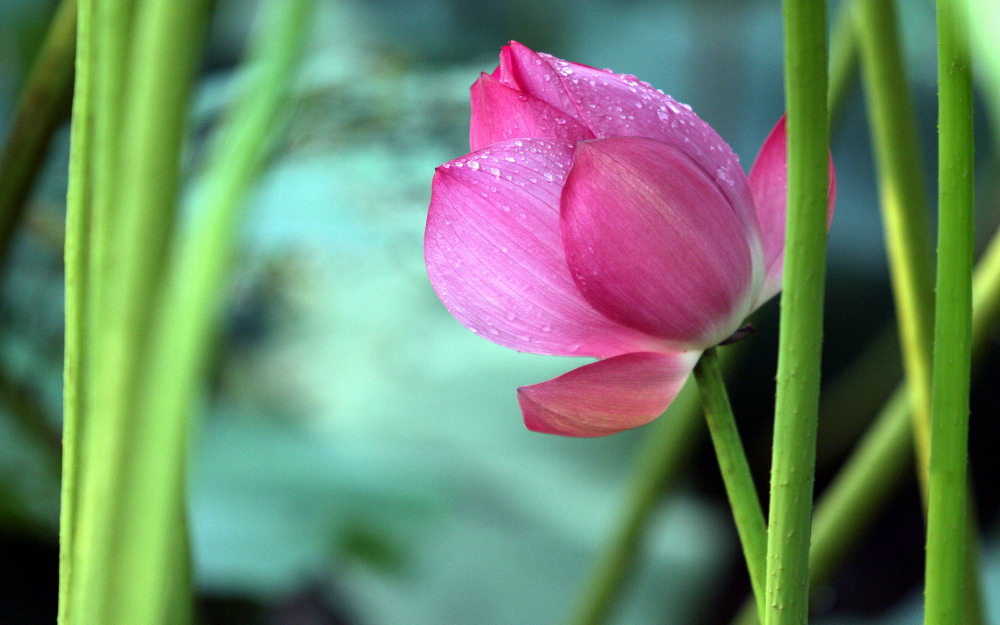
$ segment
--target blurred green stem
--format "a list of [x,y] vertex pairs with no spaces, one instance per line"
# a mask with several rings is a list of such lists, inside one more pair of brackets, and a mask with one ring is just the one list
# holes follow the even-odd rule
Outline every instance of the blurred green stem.
[[784,0],[785,70],[788,140],[788,214],[786,232],[773,449],[768,527],[765,624],[769,625],[805,625],[808,612],[808,566],[822,339],[828,184],[828,147],[826,3],[813,0]]
[[[198,57],[208,5],[203,2],[176,3],[171,0],[137,0],[132,18],[120,15],[101,23],[101,28],[121,28],[135,32],[91,34],[104,11],[133,9],[86,0],[81,19],[81,76],[74,115],[67,243],[66,474],[63,497],[60,622],[66,625],[101,623],[161,625],[190,622],[191,599],[185,506],[186,454],[190,412],[204,368],[206,345],[216,325],[236,231],[238,212],[281,125],[278,114],[289,92],[308,28],[312,0],[273,1],[254,53],[246,89],[220,134],[193,211],[195,221],[186,231],[175,228],[180,152],[186,126],[189,86]],[[120,129],[103,126],[91,113],[108,91],[102,79],[126,86]],[[97,72],[93,64],[123,43],[133,48],[128,56]],[[117,184],[101,188],[100,176],[111,176]]]
[[852,15],[853,5],[866,0],[844,0],[835,15],[831,33],[830,44],[828,103],[831,128],[835,125],[844,102],[847,89],[858,68],[858,41],[852,22]]
[[878,176],[881,207],[904,365],[909,390],[913,395],[914,437],[921,488],[926,496],[931,392],[931,339],[933,328],[933,279],[927,199],[925,193],[914,111],[903,61],[893,0],[868,0],[854,5],[854,22],[860,45],[864,83]]
[[967,535],[967,454],[971,347],[973,228],[973,130],[971,58],[961,13],[965,8],[953,0],[938,0],[939,159],[939,218],[936,321],[934,331],[934,350],[926,571],[925,576],[925,624],[930,625],[956,625],[961,622]]
[[[245,89],[218,138],[198,199],[191,210],[196,219],[178,246],[174,248],[158,314],[153,325],[144,378],[140,380],[136,412],[149,416],[149,426],[143,429],[139,447],[147,451],[135,485],[136,493],[148,493],[145,506],[136,509],[135,524],[154,536],[168,536],[177,516],[183,518],[183,501],[173,495],[184,491],[189,416],[206,369],[207,353],[212,334],[216,330],[236,238],[241,208],[280,128],[282,104],[286,102],[304,46],[313,0],[282,0],[264,4],[271,12],[260,22],[268,26],[262,29],[247,72]],[[144,541],[141,556],[160,566],[145,567],[144,592],[153,593],[161,576],[170,567],[171,545],[170,541]],[[174,506],[176,517],[157,513]]]
[[27,198],[42,163],[51,138],[70,108],[73,79],[73,64],[76,46],[76,22],[77,8],[75,0],[62,0],[56,11],[20,96],[10,124],[10,131],[0,156],[0,264],[5,262],[12,237],[24,212]]
[[665,497],[673,486],[694,449],[697,438],[702,431],[702,422],[697,393],[692,386],[688,384],[667,412],[649,427],[650,431],[628,480],[629,488],[623,514],[614,534],[590,573],[569,622],[574,625],[598,625],[606,621],[619,594],[641,543],[649,518],[657,503]]
[[761,506],[732,411],[723,379],[715,347],[705,351],[694,369],[694,374],[699,386],[704,414],[713,443],[741,543],[760,617],[764,618],[765,564],[767,552],[767,529]]

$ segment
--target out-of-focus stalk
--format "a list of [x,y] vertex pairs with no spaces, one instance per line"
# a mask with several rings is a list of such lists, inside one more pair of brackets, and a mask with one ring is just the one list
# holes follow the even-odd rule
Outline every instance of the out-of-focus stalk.
[[913,396],[915,444],[921,488],[926,496],[931,396],[931,341],[934,313],[933,276],[928,213],[914,111],[903,61],[893,0],[870,0],[854,5],[854,22],[861,52],[863,77],[879,183],[880,200],[904,366],[908,382],[907,387]]
[[73,65],[76,48],[77,16],[76,0],[62,0],[55,13],[20,96],[10,124],[10,130],[0,154],[0,264],[6,257],[11,239],[24,211],[26,199],[42,163],[52,135],[69,110],[73,83]]

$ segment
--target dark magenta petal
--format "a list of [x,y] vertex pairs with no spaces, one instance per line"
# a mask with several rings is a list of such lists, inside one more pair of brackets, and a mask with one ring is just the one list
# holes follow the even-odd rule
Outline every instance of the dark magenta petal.
[[600,315],[580,294],[566,264],[559,223],[559,196],[571,159],[571,146],[539,140],[517,140],[496,144],[439,167],[434,178],[425,237],[425,258],[430,281],[444,304],[459,321],[488,340],[519,350],[540,354],[607,356],[662,347],[655,339]]
[[580,142],[563,193],[561,207],[562,232],[569,266],[582,293],[595,308],[614,320],[665,340],[681,349],[703,349],[721,342],[734,332],[749,312],[759,289],[748,235],[716,182],[685,154],[670,145],[652,139],[629,137]]
[[472,114],[470,129],[470,142],[472,150],[477,150],[498,142],[520,138],[549,138],[564,143],[574,143],[580,140],[595,138],[592,133],[573,118],[543,101],[504,85],[489,75],[483,74],[470,89]]
[[697,360],[699,352],[681,353],[629,353],[582,366],[547,382],[518,388],[518,398],[525,424],[530,430],[567,436],[589,437],[604,436],[647,424],[663,413],[679,392]]
[[[749,178],[763,241],[765,265],[765,283],[758,300],[758,305],[767,301],[781,290],[787,210],[787,137],[785,119],[783,115],[765,141],[753,165]],[[829,162],[828,214],[827,221],[828,229],[833,216],[835,200],[835,174],[832,156]]]

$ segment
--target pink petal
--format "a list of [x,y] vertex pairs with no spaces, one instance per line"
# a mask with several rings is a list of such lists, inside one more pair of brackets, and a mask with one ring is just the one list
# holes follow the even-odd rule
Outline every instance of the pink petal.
[[494,73],[494,77],[505,85],[542,100],[569,115],[577,117],[576,107],[571,96],[562,84],[560,76],[552,65],[539,54],[517,42],[511,41],[508,45],[501,47],[500,64]]
[[[660,140],[684,152],[710,176],[716,179],[752,239],[758,237],[752,198],[746,177],[736,156],[726,142],[688,106],[680,103],[636,77],[569,62],[544,53],[536,53],[516,42],[510,42],[501,55],[500,73],[516,83],[521,91],[539,98],[576,117],[599,138],[619,136],[642,136]],[[564,89],[553,88],[552,70]],[[539,66],[539,60],[549,67]]]
[[435,175],[425,237],[425,258],[430,279],[442,302],[460,322],[491,341],[518,350],[542,354],[607,356],[661,347],[656,340],[601,316],[579,293],[566,264],[559,227],[559,194],[571,159],[571,146],[540,140],[517,140],[499,143],[441,166]]
[[595,138],[589,130],[574,119],[543,101],[506,86],[487,74],[483,74],[471,87],[472,120],[470,127],[470,141],[472,149],[476,150],[497,142],[518,138],[551,138],[563,143],[574,143],[579,140]]
[[626,354],[582,366],[547,382],[518,388],[518,399],[526,427],[533,431],[570,436],[591,437],[608,435],[647,424],[665,411],[682,387],[700,354],[695,352],[665,354],[644,352]]
[[666,340],[680,350],[703,349],[728,338],[749,312],[760,283],[755,283],[754,262],[747,235],[716,182],[682,152],[664,143],[647,138],[629,137],[580,142],[562,196],[561,219],[568,264],[584,297],[601,313],[624,324]]
[[[767,301],[781,290],[784,252],[785,229],[787,210],[787,138],[785,116],[781,117],[765,141],[752,167],[749,178],[763,240],[765,264],[765,283],[760,295],[758,305]],[[829,164],[828,217],[827,222],[828,229],[833,217],[836,191],[834,165],[831,157]]]

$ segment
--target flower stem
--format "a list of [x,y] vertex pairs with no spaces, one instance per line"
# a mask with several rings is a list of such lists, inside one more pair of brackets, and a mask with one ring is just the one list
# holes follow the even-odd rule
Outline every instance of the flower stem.
[[[862,535],[868,524],[874,522],[887,497],[893,493],[911,467],[913,459],[911,393],[900,383],[831,483],[819,499],[815,510],[810,558],[810,588],[828,582],[841,562]],[[991,331],[1000,316],[1000,231],[997,231],[977,265],[973,285],[973,368],[981,365],[991,346]],[[734,622],[747,625],[758,622],[751,602],[747,602]],[[973,613],[967,613],[967,623],[977,623]]]
[[702,400],[702,405],[739,535],[760,617],[764,616],[765,566],[767,547],[767,530],[763,513],[729,401],[715,347],[704,352],[694,370]]
[[828,180],[828,133],[826,31],[826,3],[813,0],[784,0],[785,43],[785,80],[788,128],[788,211],[779,350],[768,534],[765,621],[767,625],[804,625],[808,612],[808,567],[822,334]]
[[934,353],[928,515],[927,555],[925,578],[925,624],[930,625],[948,625],[962,622],[967,532],[967,450],[971,352],[973,225],[973,144],[972,81],[968,46],[960,14],[962,7],[952,0],[938,0],[939,140],[939,219],[936,321],[934,331]]

